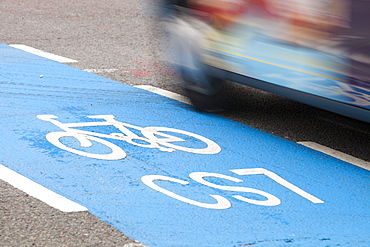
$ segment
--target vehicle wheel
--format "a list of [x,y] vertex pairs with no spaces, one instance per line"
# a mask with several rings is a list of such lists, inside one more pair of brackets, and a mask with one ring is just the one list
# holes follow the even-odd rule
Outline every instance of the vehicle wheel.
[[201,111],[218,111],[222,109],[224,105],[224,98],[222,94],[222,86],[223,80],[219,79],[215,79],[220,85],[220,89],[209,94],[206,94],[192,89],[186,88],[185,89],[186,96],[188,97],[196,110]]
[[184,88],[187,95],[197,110],[204,110],[208,111],[212,110],[216,110],[220,96],[219,92],[223,85],[224,72],[222,70],[216,69],[210,66],[206,65],[202,59],[205,51],[202,47],[202,43],[206,36],[207,31],[211,29],[209,25],[193,16],[184,13],[177,18],[175,18],[173,23],[168,27],[170,54],[170,61],[173,61],[174,69],[181,78],[179,81],[180,85]]
[[[222,109],[225,103],[225,99],[223,93],[224,85],[224,81],[221,74],[218,78],[218,73],[208,66],[206,66],[198,60],[198,65],[196,70],[190,71],[182,71],[181,74],[186,95],[190,100],[196,110],[201,111],[216,111]],[[189,76],[191,73],[192,77]]]

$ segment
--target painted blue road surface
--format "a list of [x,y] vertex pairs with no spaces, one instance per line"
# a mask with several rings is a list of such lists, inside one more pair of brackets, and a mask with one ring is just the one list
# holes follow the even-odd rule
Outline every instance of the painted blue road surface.
[[112,225],[129,236],[149,246],[198,246],[202,247],[235,246],[370,246],[370,172],[283,139],[213,114],[194,112],[189,106],[161,96],[89,73],[0,44],[0,102],[1,118],[0,163],[65,197],[88,208],[89,212]]

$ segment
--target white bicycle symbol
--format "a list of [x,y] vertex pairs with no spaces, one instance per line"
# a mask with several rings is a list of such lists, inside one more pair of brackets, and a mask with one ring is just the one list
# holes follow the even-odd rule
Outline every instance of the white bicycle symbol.
[[[102,115],[86,116],[91,119],[102,119],[106,121],[92,122],[70,123],[62,123],[56,120],[58,117],[54,115],[37,115],[38,119],[50,122],[63,130],[60,132],[52,132],[47,134],[46,138],[49,142],[57,147],[75,154],[96,159],[113,160],[122,159],[126,157],[126,153],[123,149],[112,143],[100,138],[104,138],[124,141],[133,145],[148,148],[156,148],[165,152],[172,152],[176,150],[199,154],[215,154],[220,152],[221,148],[217,143],[202,136],[182,130],[164,127],[140,127],[117,121],[113,115]],[[59,140],[64,137],[72,137],[78,140],[80,147],[90,147],[94,144],[90,141],[94,141],[106,146],[111,150],[109,154],[101,154],[91,153],[75,149],[67,146]],[[105,134],[77,129],[72,128],[89,127],[94,126],[114,126],[122,133],[117,133]],[[195,138],[207,145],[203,148],[192,148],[174,144],[174,142],[185,142],[185,140],[179,137],[178,134],[184,135],[188,138]],[[127,128],[139,130],[144,137],[140,137]],[[167,132],[176,133],[177,136],[167,134]]]

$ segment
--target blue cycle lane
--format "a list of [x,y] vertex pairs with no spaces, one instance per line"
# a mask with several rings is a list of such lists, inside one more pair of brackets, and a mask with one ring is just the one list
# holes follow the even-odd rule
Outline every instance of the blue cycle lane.
[[165,97],[114,81],[4,45],[0,43],[0,101],[1,117],[0,164],[85,207],[94,215],[118,229],[130,237],[150,246],[209,246],[370,246],[370,172],[300,145],[210,113],[196,113],[190,106]]

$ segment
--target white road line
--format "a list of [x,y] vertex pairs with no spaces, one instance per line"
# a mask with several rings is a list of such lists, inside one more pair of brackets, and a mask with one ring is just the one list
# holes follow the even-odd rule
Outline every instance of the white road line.
[[123,247],[149,247],[145,245],[138,242],[139,243],[134,243],[124,244]]
[[20,44],[12,44],[8,46],[10,46],[27,52],[49,59],[62,63],[74,63],[78,62],[78,61],[60,56],[46,52],[36,49],[35,48]]
[[88,209],[60,195],[46,188],[23,176],[0,164],[0,179],[6,182],[33,197],[42,201],[50,206],[55,208],[64,212],[74,212],[87,211]]
[[157,94],[173,99],[187,104],[192,105],[189,99],[186,97],[179,94],[175,93],[165,90],[153,86],[147,85],[137,85],[136,88],[140,88]]
[[365,169],[370,170],[370,162],[365,161],[352,156],[341,152],[330,148],[319,144],[314,142],[304,141],[302,142],[297,142],[300,144],[310,148],[321,152],[341,160],[352,164]]
[[92,73],[110,73],[118,71],[118,69],[85,69],[84,71]]

